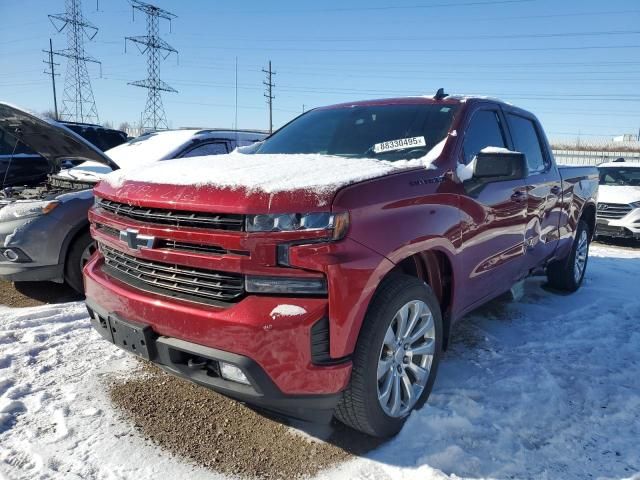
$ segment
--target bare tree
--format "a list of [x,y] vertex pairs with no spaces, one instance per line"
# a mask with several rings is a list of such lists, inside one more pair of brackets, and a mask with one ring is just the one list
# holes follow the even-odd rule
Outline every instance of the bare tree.
[[48,118],[54,120],[56,120],[56,116],[54,110],[50,109],[49,110],[43,111],[42,114],[43,117]]

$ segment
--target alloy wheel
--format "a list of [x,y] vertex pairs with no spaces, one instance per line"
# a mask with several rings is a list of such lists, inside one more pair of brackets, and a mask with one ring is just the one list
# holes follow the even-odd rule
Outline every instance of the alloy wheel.
[[434,319],[431,311],[425,302],[418,300],[414,300],[407,303],[396,312],[386,332],[380,352],[377,369],[378,397],[380,405],[386,414],[396,418],[406,416],[413,408],[419,399],[428,381],[435,352],[436,344],[436,335]]

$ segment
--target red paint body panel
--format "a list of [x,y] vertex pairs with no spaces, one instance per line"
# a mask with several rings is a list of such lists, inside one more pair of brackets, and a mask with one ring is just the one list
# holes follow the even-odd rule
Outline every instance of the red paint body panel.
[[[294,395],[323,394],[339,392],[347,386],[352,365],[348,362],[339,365],[319,367],[312,365],[309,350],[311,325],[327,314],[327,299],[300,299],[250,296],[233,307],[228,309],[170,300],[162,296],[136,290],[104,274],[100,268],[103,261],[99,256],[95,256],[85,269],[85,282],[86,296],[106,310],[128,320],[152,326],[157,334],[176,338],[246,356],[256,361],[267,373],[283,393]],[[306,310],[306,315],[271,317],[272,310],[282,304],[299,306]]]
[[[460,105],[443,152],[430,168],[417,168],[354,184],[334,192],[319,193],[296,191],[273,194],[252,192],[241,189],[160,185],[129,182],[116,188],[102,182],[94,189],[98,197],[144,207],[200,212],[245,214],[264,213],[349,212],[350,224],[346,238],[337,242],[326,241],[324,232],[252,233],[165,226],[142,223],[95,208],[89,213],[95,239],[127,254],[149,260],[247,275],[327,278],[327,298],[277,297],[248,294],[227,309],[182,301],[140,291],[106,275],[101,268],[104,259],[98,254],[85,269],[87,298],[105,310],[150,326],[157,333],[249,357],[257,362],[285,394],[317,394],[341,392],[349,382],[351,367],[348,357],[354,350],[369,304],[382,279],[403,260],[427,252],[437,252],[450,266],[450,299],[445,313],[452,322],[482,303],[506,291],[533,269],[566,255],[582,212],[594,203],[597,174],[586,170],[561,172],[554,164],[544,178],[489,184],[479,193],[470,194],[457,176],[466,129],[475,111],[494,108],[498,114],[514,108],[491,100],[461,100],[449,98],[439,103]],[[160,239],[175,240],[222,247],[230,253],[216,255],[158,249],[130,250],[124,242],[95,228],[98,223],[120,231],[131,227]],[[310,350],[310,328],[325,315],[329,317],[329,350],[331,359],[347,361],[334,365],[313,365]],[[323,108],[404,103],[435,103],[432,99],[416,97],[351,103]],[[271,319],[270,312],[280,304],[300,306],[308,312],[301,316]],[[288,268],[277,264],[277,245],[292,242],[303,244],[290,246]],[[524,201],[512,199],[522,189]]]

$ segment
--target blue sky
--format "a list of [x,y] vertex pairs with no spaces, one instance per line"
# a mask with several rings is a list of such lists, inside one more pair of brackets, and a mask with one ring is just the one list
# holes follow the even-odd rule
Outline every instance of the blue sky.
[[[268,128],[268,115],[263,94],[263,68],[271,58],[275,72],[274,125],[280,126],[308,107],[360,99],[434,93],[439,86],[451,93],[472,93],[496,96],[537,113],[551,138],[637,133],[640,126],[640,8],[638,0],[432,0],[373,0],[305,2],[299,1],[236,1],[192,0],[184,1],[157,0],[155,4],[176,14],[171,33],[167,22],[161,22],[161,36],[180,52],[161,63],[162,78],[180,92],[163,96],[170,126],[232,127],[234,120],[235,57],[239,65],[238,125],[247,128]],[[132,19],[132,8],[126,0],[98,0],[83,0],[84,17],[101,29],[93,41],[86,43],[87,53],[102,61],[102,78],[98,66],[89,65],[100,122],[136,122],[145,103],[146,91],[126,84],[146,77],[146,59],[131,45],[124,52],[124,36],[145,35],[145,23],[142,14]],[[51,36],[55,49],[66,48],[66,35],[56,33],[46,14],[64,12],[64,0],[0,0],[0,99],[38,111],[52,108],[51,82],[43,73],[44,50]],[[64,78],[64,60],[57,79],[59,102]]]

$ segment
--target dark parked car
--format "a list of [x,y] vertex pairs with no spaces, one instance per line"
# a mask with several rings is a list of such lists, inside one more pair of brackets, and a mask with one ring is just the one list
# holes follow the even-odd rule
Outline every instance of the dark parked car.
[[[10,186],[32,186],[44,182],[49,174],[54,173],[49,162],[43,157],[39,155],[23,143],[16,141],[16,137],[9,132],[2,130],[0,134],[0,189]],[[73,122],[59,122],[63,125],[79,135],[102,151],[106,151],[127,141],[127,134],[122,131],[107,128],[97,125]],[[74,162],[67,160],[64,166],[73,167]]]

